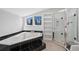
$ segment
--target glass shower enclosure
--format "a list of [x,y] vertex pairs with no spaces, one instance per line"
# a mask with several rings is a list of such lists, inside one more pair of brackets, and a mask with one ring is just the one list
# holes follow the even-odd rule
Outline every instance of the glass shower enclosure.
[[65,13],[63,12],[58,12],[54,14],[54,37],[55,35],[54,40],[56,41],[62,45],[64,45],[65,42],[64,35],[65,30],[64,32],[65,22]]
[[55,38],[54,38],[57,42],[62,43],[60,44],[64,46],[67,45],[67,43],[70,44],[76,44],[73,42],[78,41],[78,9],[76,8],[65,8],[67,9],[63,9],[65,10],[61,12],[57,12],[54,16],[54,26]]
[[67,18],[67,25],[66,23],[67,29],[67,37],[66,42],[72,45],[73,44],[75,44],[75,41],[78,42],[78,9],[76,8],[69,8],[69,10],[68,8],[66,12]]
[[[74,41],[78,41],[78,9],[76,8],[65,8],[61,11],[57,11],[56,13],[52,14],[53,13],[48,14],[44,14],[44,39],[48,39],[48,41],[50,37],[50,40],[55,40],[56,41],[65,47],[67,44],[67,43],[71,43],[71,45]],[[53,36],[54,33],[54,38]]]

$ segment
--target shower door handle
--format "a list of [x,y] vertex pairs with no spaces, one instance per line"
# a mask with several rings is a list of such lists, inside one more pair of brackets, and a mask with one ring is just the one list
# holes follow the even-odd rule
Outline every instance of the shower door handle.
[[54,38],[54,31],[53,33],[53,40]]

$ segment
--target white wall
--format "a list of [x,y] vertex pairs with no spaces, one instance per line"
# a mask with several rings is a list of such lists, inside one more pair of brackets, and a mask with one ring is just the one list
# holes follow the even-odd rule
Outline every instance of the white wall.
[[79,8],[78,10],[78,42],[79,40]]
[[22,27],[22,19],[18,16],[5,11],[1,10],[0,11],[0,37],[5,35],[13,33],[19,31],[21,31]]
[[46,14],[53,14],[53,11],[56,12],[58,9],[53,10],[51,7],[51,9],[46,10],[39,12],[36,13],[29,16],[42,16],[42,25],[35,25],[34,21],[34,18],[33,21],[34,24],[32,25],[28,25],[26,24],[27,20],[26,22],[26,18],[25,16],[24,23],[24,30],[35,30],[44,31],[44,21],[43,16]]

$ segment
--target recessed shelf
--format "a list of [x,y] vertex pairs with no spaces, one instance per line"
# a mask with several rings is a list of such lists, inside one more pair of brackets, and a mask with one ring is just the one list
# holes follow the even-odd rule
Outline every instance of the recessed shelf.
[[52,25],[53,18],[51,14],[50,15],[46,14],[45,14],[44,19],[44,39],[52,39],[53,34],[52,33],[53,29],[52,31],[53,23]]

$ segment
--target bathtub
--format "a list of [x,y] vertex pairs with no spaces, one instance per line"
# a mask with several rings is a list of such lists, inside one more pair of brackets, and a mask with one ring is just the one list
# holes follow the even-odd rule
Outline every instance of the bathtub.
[[[42,39],[43,39],[42,33],[32,32],[23,32],[19,34],[18,34],[6,39],[0,41],[0,51],[32,51],[37,49],[37,50],[41,49],[42,47],[42,49],[45,48],[45,44],[43,44]],[[41,46],[43,45],[44,47]],[[38,49],[38,48],[39,48],[39,49]]]

